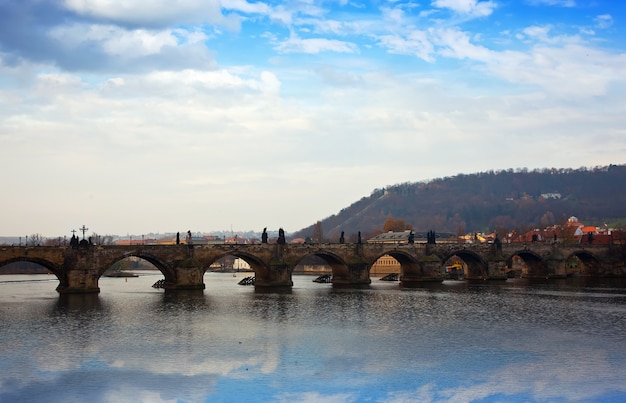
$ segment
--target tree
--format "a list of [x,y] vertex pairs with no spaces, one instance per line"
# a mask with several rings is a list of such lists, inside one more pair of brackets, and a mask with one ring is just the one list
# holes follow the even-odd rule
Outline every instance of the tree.
[[323,232],[322,225],[321,221],[317,221],[313,228],[312,236],[311,236],[313,244],[314,243],[322,243],[323,241]]
[[541,217],[540,221],[543,228],[545,228],[551,225],[554,225],[556,221],[552,212],[548,211]]
[[383,225],[383,232],[387,232],[391,231],[396,232],[400,232],[413,229],[411,225],[406,224],[404,220],[400,219],[394,219],[393,217],[389,217],[385,222]]
[[25,246],[41,246],[44,241],[44,237],[40,234],[36,233],[31,235],[27,239],[27,245]]

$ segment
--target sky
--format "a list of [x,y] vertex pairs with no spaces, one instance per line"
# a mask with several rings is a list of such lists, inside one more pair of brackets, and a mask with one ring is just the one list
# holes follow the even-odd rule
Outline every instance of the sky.
[[83,225],[96,235],[118,235],[151,233],[268,230],[296,231],[332,215],[378,189],[396,184],[499,169],[574,168],[626,163],[626,4],[612,0],[421,0],[357,1],[133,0],[0,0],[0,170],[2,174],[0,236],[68,236]]

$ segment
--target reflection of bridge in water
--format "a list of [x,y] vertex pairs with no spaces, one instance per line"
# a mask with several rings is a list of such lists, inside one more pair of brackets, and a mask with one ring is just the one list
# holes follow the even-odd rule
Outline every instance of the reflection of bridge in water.
[[[291,287],[293,283],[291,277],[295,266],[308,256],[316,256],[324,260],[332,269],[332,283],[336,285],[361,285],[370,283],[370,268],[381,256],[390,255],[400,263],[400,280],[403,286],[444,280],[445,262],[455,256],[463,261],[466,279],[505,280],[514,260],[521,259],[524,263],[523,276],[531,278],[563,278],[575,272],[581,275],[596,276],[626,276],[625,251],[622,245],[534,244],[407,244],[369,244],[251,244],[171,245],[88,246],[79,248],[61,247],[0,247],[0,267],[13,262],[22,261],[34,262],[45,267],[59,279],[59,293],[78,293],[99,292],[98,280],[111,265],[130,256],[147,260],[163,273],[165,289],[204,289],[204,274],[214,262],[228,255],[244,259],[255,273],[255,287]],[[576,269],[570,268],[572,260],[576,260]]]

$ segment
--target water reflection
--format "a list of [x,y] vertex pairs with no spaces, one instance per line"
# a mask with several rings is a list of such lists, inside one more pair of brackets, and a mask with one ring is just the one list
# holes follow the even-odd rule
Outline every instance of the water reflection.
[[310,277],[296,277],[290,292],[260,292],[238,285],[231,275],[206,274],[207,290],[167,292],[150,288],[155,279],[102,280],[100,295],[59,296],[44,283],[0,284],[0,317],[3,341],[0,345],[0,401],[9,401],[259,401],[517,401],[623,401],[626,397],[626,340],[626,289],[613,282],[592,282],[573,279],[539,283],[516,279],[501,283],[447,281],[404,290],[393,283],[374,282],[367,288],[349,288],[313,283]]
[[197,309],[206,308],[209,304],[209,298],[204,292],[204,290],[164,290],[163,295],[163,306],[167,307],[172,306],[180,307],[184,309]]
[[55,306],[56,311],[63,313],[89,311],[95,310],[96,311],[103,309],[99,295],[91,293],[85,294],[60,294],[57,302]]

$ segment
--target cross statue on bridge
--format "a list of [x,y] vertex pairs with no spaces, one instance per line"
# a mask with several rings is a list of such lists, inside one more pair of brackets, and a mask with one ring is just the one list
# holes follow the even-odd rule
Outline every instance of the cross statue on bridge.
[[83,234],[83,239],[85,239],[85,232],[89,229],[84,226],[86,225],[83,225],[82,228],[79,228],[80,232],[81,230]]

